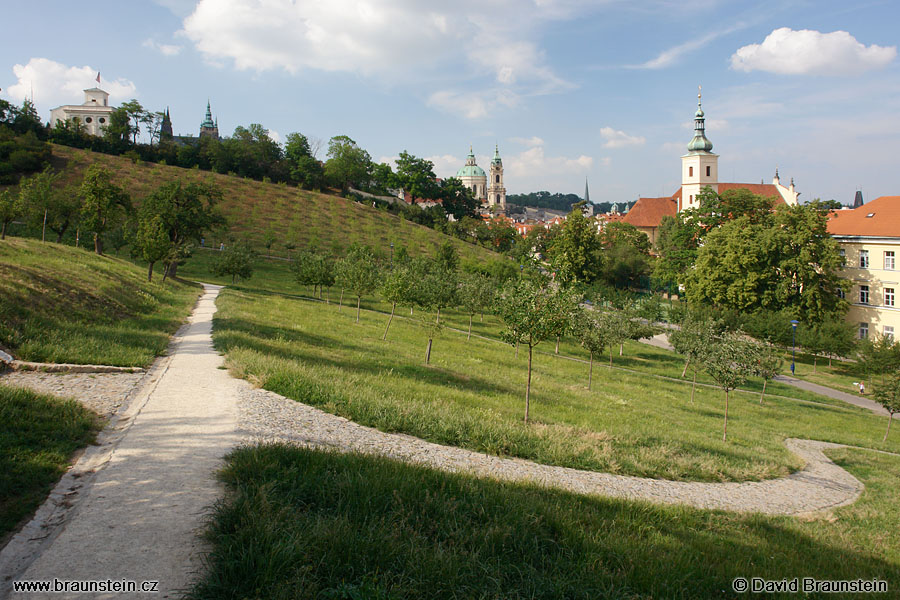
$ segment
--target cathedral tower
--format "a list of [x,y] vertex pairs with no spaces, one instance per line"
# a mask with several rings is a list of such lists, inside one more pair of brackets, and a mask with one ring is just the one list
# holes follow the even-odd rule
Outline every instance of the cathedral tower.
[[207,137],[211,137],[214,139],[219,139],[219,133],[217,125],[217,120],[213,121],[210,104],[208,100],[205,118],[201,124],[199,136],[200,138]]
[[682,177],[681,200],[677,210],[699,207],[699,200],[698,196],[702,189],[708,186],[718,192],[717,155],[711,152],[713,145],[705,136],[705,115],[701,106],[701,94],[698,89],[698,108],[695,114],[695,133],[687,148],[689,152],[682,157]]
[[502,161],[499,154],[499,148],[495,145],[495,154],[492,160],[490,168],[490,177],[489,186],[487,192],[487,200],[489,208],[497,206],[500,210],[505,210],[506,206],[506,190],[503,184],[503,168]]

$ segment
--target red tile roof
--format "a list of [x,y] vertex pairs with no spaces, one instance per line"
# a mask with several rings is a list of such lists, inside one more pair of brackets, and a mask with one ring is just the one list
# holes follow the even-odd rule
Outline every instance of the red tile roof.
[[[786,203],[774,184],[727,183],[717,183],[719,193],[729,190],[738,189],[746,189],[754,194],[765,197],[776,197],[775,205]],[[682,196],[682,188],[680,187],[671,198],[680,201]]]
[[833,235],[889,237],[900,237],[900,196],[882,196],[854,209],[836,211],[831,214],[828,224],[828,232]]
[[659,197],[657,198],[639,198],[629,212],[624,216],[623,221],[637,227],[658,227],[661,221],[664,216],[675,216],[677,212],[677,203],[672,197]]

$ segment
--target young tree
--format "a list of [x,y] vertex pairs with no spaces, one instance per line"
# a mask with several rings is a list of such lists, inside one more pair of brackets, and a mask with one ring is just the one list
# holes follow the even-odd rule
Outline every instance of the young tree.
[[469,273],[461,273],[457,294],[459,303],[465,312],[469,314],[469,323],[467,335],[467,341],[470,339],[474,314],[482,312],[493,303],[496,291],[492,281],[485,275]]
[[104,167],[95,163],[88,167],[80,188],[80,192],[83,202],[81,213],[81,220],[83,228],[94,233],[94,250],[99,255],[103,254],[102,237],[106,231],[118,225],[131,208],[130,198],[126,191],[113,183],[111,173]]
[[15,219],[23,214],[20,196],[14,196],[9,190],[5,190],[0,193],[0,224],[2,224],[2,229],[0,229],[0,240],[5,240],[8,225]]
[[827,354],[830,368],[832,365],[832,359],[851,356],[856,346],[857,341],[855,333],[855,326],[841,318],[832,318],[823,322],[820,326],[824,343],[823,347],[823,351]]
[[386,272],[382,280],[379,292],[384,299],[391,303],[391,313],[383,335],[383,342],[386,338],[398,304],[407,304],[411,305],[415,302],[414,295],[417,283],[416,270],[407,262],[397,264],[390,270]]
[[774,379],[781,372],[784,362],[779,349],[770,345],[761,346],[754,368],[754,375],[763,378],[764,382],[760,398],[760,403],[762,405],[768,381]]
[[729,393],[753,374],[759,351],[759,344],[749,341],[741,332],[727,332],[706,348],[703,357],[704,370],[710,375],[725,393],[725,405],[723,435],[723,441],[727,441],[727,428]]
[[370,248],[363,246],[350,246],[346,256],[337,263],[335,271],[336,280],[343,288],[351,291],[357,298],[357,305],[356,322],[359,324],[361,296],[372,293],[378,285],[380,275],[376,259]]
[[875,387],[874,394],[874,399],[882,405],[888,412],[888,426],[883,439],[883,443],[887,439],[894,414],[900,413],[900,372],[895,372],[888,377],[882,384]]
[[682,374],[683,379],[689,366],[693,368],[693,377],[690,400],[693,405],[696,384],[697,372],[702,365],[706,350],[714,343],[721,330],[721,325],[714,321],[695,317],[688,317],[679,328],[669,330],[667,334],[668,340],[676,352],[685,358],[685,363]]
[[888,372],[900,370],[900,342],[896,342],[891,336],[877,336],[872,339],[862,340],[858,345],[858,363],[865,373],[869,375],[870,383],[873,375],[880,375],[882,385]]
[[808,353],[813,355],[814,361],[814,368],[813,373],[817,373],[817,361],[819,354],[824,351],[826,344],[823,334],[818,324],[814,324],[805,327],[801,325],[798,329],[797,336],[797,343]]
[[533,348],[553,335],[572,320],[572,315],[578,304],[579,298],[574,291],[563,288],[541,285],[533,281],[524,279],[508,286],[501,294],[497,305],[499,314],[506,326],[501,335],[503,340],[512,345],[524,344],[528,346],[528,371],[525,398],[525,420],[527,424],[529,415]]
[[147,112],[137,99],[133,99],[129,101],[124,102],[120,105],[120,109],[124,110],[130,120],[130,132],[132,135],[132,144],[137,145],[137,136],[140,134],[141,126],[145,121],[147,117]]
[[589,373],[588,390],[591,390],[593,365],[595,353],[601,353],[610,348],[610,362],[612,355],[611,350],[620,337],[618,320],[611,314],[593,310],[579,310],[575,315],[574,321],[575,325],[574,330],[576,337],[583,347],[589,351]]
[[547,250],[553,270],[557,273],[557,281],[564,285],[576,282],[589,283],[599,277],[603,262],[601,241],[593,221],[584,216],[581,206],[576,205],[563,224],[558,233],[551,241]]
[[156,262],[161,261],[167,257],[171,249],[171,245],[162,216],[156,214],[139,220],[132,241],[132,255],[148,262],[148,282],[152,281],[153,269]]
[[229,244],[227,248],[218,254],[213,265],[213,273],[218,276],[225,276],[230,275],[233,285],[238,277],[249,279],[253,275],[253,262],[256,257],[256,252],[245,242],[241,241],[235,243]]
[[[456,269],[458,258],[452,245],[445,243],[438,251],[438,255],[433,259],[418,259],[411,261],[410,265],[415,271],[416,284],[412,290],[412,296],[416,305],[421,308],[420,325],[425,329],[427,337],[426,364],[429,364],[433,340],[442,330],[440,318],[442,310],[454,305],[457,301],[458,273]],[[431,311],[436,315],[433,320],[428,316]]]

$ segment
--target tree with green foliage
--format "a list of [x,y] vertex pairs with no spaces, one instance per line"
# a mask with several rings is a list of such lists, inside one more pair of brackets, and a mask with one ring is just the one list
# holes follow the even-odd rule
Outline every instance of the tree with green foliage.
[[147,118],[147,112],[138,100],[133,99],[122,103],[119,108],[125,111],[129,118],[130,124],[130,133],[132,136],[132,144],[137,145],[137,138],[141,130],[141,126]]
[[22,215],[24,212],[21,201],[21,196],[12,194],[10,190],[5,190],[0,193],[0,225],[2,225],[2,229],[0,229],[0,240],[5,240],[8,225],[15,219]]
[[138,219],[137,226],[132,239],[132,256],[148,262],[148,282],[152,281],[154,264],[167,258],[171,249],[171,244],[162,215],[158,214],[152,214]]
[[218,276],[226,276],[230,275],[232,284],[234,284],[237,277],[248,279],[252,277],[254,269],[253,264],[257,254],[247,242],[239,241],[228,245],[222,252],[217,255],[212,268],[213,273]]
[[887,429],[883,438],[883,443],[887,440],[894,414],[900,413],[900,371],[893,373],[882,382],[882,384],[875,386],[874,395],[874,399],[882,405],[888,412],[888,424]]
[[125,108],[121,106],[109,114],[109,122],[104,129],[104,138],[115,148],[127,147],[128,138],[133,134],[131,123],[131,118]]
[[687,211],[683,211],[673,216],[666,215],[662,218],[657,235],[656,248],[659,255],[653,270],[654,277],[663,282],[668,288],[677,290],[679,284],[683,282],[686,274],[693,266],[696,260],[701,238],[702,229],[696,220],[686,215]]
[[391,313],[383,335],[385,341],[395,313],[397,304],[412,306],[415,302],[415,293],[418,282],[417,269],[412,266],[408,260],[401,261],[396,261],[393,268],[384,274],[379,291],[381,296],[387,301],[391,303]]
[[610,349],[610,361],[609,368],[612,368],[612,347],[618,343],[621,337],[619,326],[620,322],[613,314],[596,310],[580,310],[575,314],[574,323],[574,332],[577,340],[589,353],[589,373],[588,390],[591,390],[594,355]]
[[556,286],[544,285],[528,279],[522,279],[507,286],[499,296],[497,307],[499,316],[503,320],[505,327],[501,334],[502,339],[509,344],[517,346],[521,344],[528,346],[528,366],[525,399],[525,415],[524,420],[527,424],[529,416],[533,349],[543,341],[553,336],[572,321],[572,316],[578,305],[580,297],[572,290]]
[[824,333],[818,324],[813,324],[808,326],[799,325],[797,333],[797,342],[807,353],[812,355],[814,360],[814,366],[813,373],[817,373],[817,361],[820,354],[825,351],[827,343],[824,337]]
[[327,179],[332,185],[340,188],[342,192],[347,192],[350,187],[366,187],[370,179],[372,171],[372,164],[371,157],[368,152],[361,148],[350,137],[342,135],[330,138],[327,154],[328,159],[325,164],[324,172]]
[[99,255],[103,255],[102,237],[108,230],[118,226],[131,209],[130,197],[124,189],[112,182],[112,176],[109,170],[96,163],[89,166],[81,183],[80,192],[83,202],[81,212],[81,222],[84,229],[93,232],[94,240],[94,250]]
[[778,376],[783,368],[784,360],[779,349],[770,345],[766,345],[760,347],[756,362],[753,366],[753,374],[762,378],[764,382],[760,397],[760,403],[762,405],[768,382]]
[[286,138],[284,149],[285,158],[289,165],[291,179],[301,186],[306,189],[319,189],[323,187],[325,174],[323,166],[314,156],[307,137],[299,133],[289,133]]
[[77,188],[70,186],[63,188],[59,186],[59,174],[55,173],[48,167],[42,172],[23,179],[20,186],[20,198],[23,207],[28,207],[27,213],[32,226],[43,229],[44,225],[52,231],[57,234],[56,242],[61,243],[64,235],[77,220],[82,206],[82,201],[79,196]]
[[[303,250],[299,252],[291,263],[290,269],[299,285],[313,286],[313,295],[315,298],[317,289],[319,298],[323,298],[323,288],[332,286],[335,282],[334,262],[329,256],[314,250]],[[326,294],[325,299],[327,305],[328,299]]]
[[467,341],[471,338],[473,315],[482,312],[492,304],[496,293],[496,289],[491,280],[486,275],[467,273],[463,272],[459,279],[459,286],[457,292],[459,303],[465,313],[469,314],[469,324],[467,334]]
[[596,227],[592,220],[585,217],[580,204],[576,206],[568,216],[547,248],[551,266],[557,275],[557,281],[566,286],[575,282],[590,283],[599,277],[603,261],[601,240],[596,231]]
[[360,313],[361,297],[370,294],[377,288],[380,277],[380,273],[375,256],[370,248],[366,246],[353,245],[349,249],[346,256],[337,262],[335,270],[335,279],[343,288],[351,291],[357,298],[357,305],[356,322],[359,323]]
[[474,196],[470,188],[463,184],[461,180],[455,177],[451,177],[444,180],[439,190],[439,197],[442,201],[442,207],[447,214],[457,219],[461,219],[466,216],[476,216],[480,203]]
[[414,198],[419,199],[435,200],[440,198],[440,189],[436,181],[436,176],[433,170],[433,162],[415,156],[403,150],[395,161],[396,169],[393,180],[394,185],[401,188]]
[[703,355],[703,368],[725,393],[723,441],[727,441],[727,430],[729,393],[743,383],[754,374],[754,368],[758,361],[759,352],[759,344],[748,339],[740,332],[726,332],[707,347]]
[[833,357],[847,357],[851,356],[856,346],[857,341],[856,337],[855,326],[841,318],[837,317],[826,320],[819,326],[824,342],[823,351],[827,354],[830,368],[832,364]]
[[268,229],[264,234],[263,241],[263,245],[265,246],[267,253],[267,257],[271,259],[271,250],[273,246],[277,240],[277,237],[275,233],[272,229]]
[[678,328],[670,329],[667,333],[667,337],[674,350],[686,360],[681,377],[684,378],[689,367],[693,368],[693,376],[690,401],[693,405],[698,371],[702,366],[706,350],[714,343],[722,330],[721,324],[710,319],[690,315]]
[[[456,305],[458,286],[458,265],[459,259],[454,246],[447,241],[438,248],[434,259],[420,258],[410,262],[415,271],[416,284],[412,291],[414,302],[422,311],[420,318],[420,325],[427,333],[426,364],[429,364],[433,340],[443,330],[440,318],[442,310]],[[428,315],[434,312],[434,320]]]
[[871,383],[873,375],[879,375],[883,384],[887,374],[895,371],[900,370],[900,342],[895,341],[893,337],[882,335],[860,341],[857,346],[857,354],[858,364],[864,373],[868,375]]

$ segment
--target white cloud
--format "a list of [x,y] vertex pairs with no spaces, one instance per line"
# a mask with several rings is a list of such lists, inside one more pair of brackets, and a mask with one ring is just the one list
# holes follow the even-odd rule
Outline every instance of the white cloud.
[[600,137],[606,142],[602,145],[606,148],[619,148],[631,146],[640,146],[644,144],[646,140],[641,136],[635,136],[627,134],[623,131],[614,129],[610,127],[603,127],[600,131]]
[[142,43],[143,47],[155,50],[168,57],[175,56],[181,53],[182,47],[177,45],[158,43],[150,37]]
[[[43,112],[60,105],[83,103],[83,89],[97,86],[96,78],[99,70],[91,66],[74,67],[44,58],[31,58],[26,65],[17,64],[12,67],[18,81],[6,90],[10,98],[19,103],[31,95],[33,90],[35,102],[39,110]],[[133,82],[122,78],[111,80],[102,75],[100,87],[110,93],[110,101],[113,105],[137,96],[136,86]]]
[[786,27],[773,30],[761,44],[752,44],[740,48],[731,56],[731,69],[748,72],[757,70],[789,75],[806,74],[829,75],[848,75],[885,67],[893,61],[897,53],[896,46],[883,47],[875,45],[865,46],[846,31],[823,33],[813,30],[795,30]]
[[501,88],[496,88],[488,90],[472,92],[445,90],[436,92],[430,95],[427,102],[428,105],[450,113],[456,114],[468,119],[475,119],[487,117],[493,110],[499,106],[510,108],[517,106],[521,101],[521,95],[514,91]]
[[547,176],[576,173],[582,174],[589,170],[594,164],[594,160],[591,156],[581,155],[573,158],[561,156],[547,156],[542,144],[535,145],[520,153],[503,158],[505,169],[505,174],[514,178],[520,178],[534,179],[537,175],[540,179],[541,173],[545,179]]
[[534,136],[530,138],[515,137],[511,138],[510,137],[510,141],[522,145],[530,147],[535,146],[539,146],[544,144],[544,141],[541,137]]
[[746,24],[741,23],[732,27],[719,30],[708,34],[702,37],[685,42],[663,51],[654,58],[639,65],[636,65],[630,68],[649,69],[659,69],[666,68],[678,63],[682,56],[702,48],[719,38],[728,35],[746,27]]

